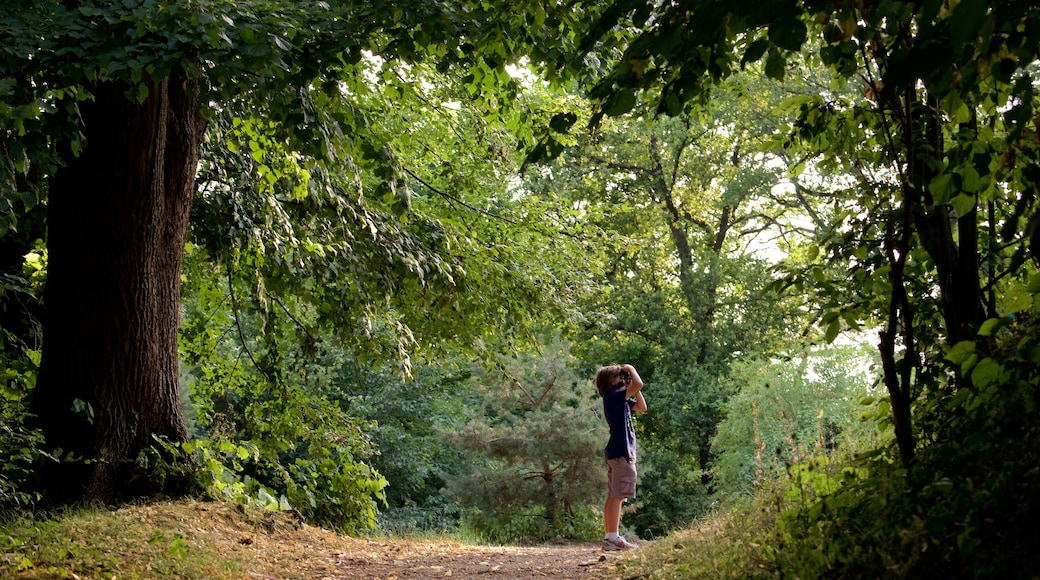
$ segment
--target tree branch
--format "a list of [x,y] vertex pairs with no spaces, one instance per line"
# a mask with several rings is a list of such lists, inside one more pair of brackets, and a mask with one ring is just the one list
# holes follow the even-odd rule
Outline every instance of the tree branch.
[[470,210],[484,215],[491,218],[503,221],[512,225],[518,225],[515,221],[500,215],[497,215],[471,205],[454,196],[451,195],[437,188],[422,178],[409,168],[405,167],[401,167],[402,170],[429,190],[454,204],[460,205]]

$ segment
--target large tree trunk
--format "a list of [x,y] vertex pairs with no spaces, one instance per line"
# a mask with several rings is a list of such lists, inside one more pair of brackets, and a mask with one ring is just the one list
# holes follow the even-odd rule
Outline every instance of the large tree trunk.
[[93,101],[83,103],[81,110],[86,147],[77,157],[68,146],[61,169],[53,176],[48,205],[48,278],[44,298],[46,312],[41,367],[31,409],[51,446],[80,460],[61,463],[43,484],[52,501],[109,500],[147,491],[131,484],[133,461],[139,451],[153,444],[153,434],[179,441],[186,437],[179,393],[177,333],[179,322],[179,294],[183,251],[204,124],[195,85],[173,77],[154,82],[144,104],[126,99],[127,86],[110,82],[95,87]]

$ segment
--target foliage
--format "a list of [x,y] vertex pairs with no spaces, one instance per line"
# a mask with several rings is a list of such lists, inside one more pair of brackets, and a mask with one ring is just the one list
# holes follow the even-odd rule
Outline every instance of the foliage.
[[29,483],[34,477],[35,465],[39,462],[52,459],[44,450],[42,435],[37,431],[27,428],[24,424],[24,403],[19,399],[12,400],[5,396],[0,399],[0,511],[17,508],[29,508],[40,499],[38,494],[31,492]]
[[466,521],[482,535],[502,539],[569,537],[587,537],[587,532],[598,527],[594,508],[601,497],[604,474],[601,449],[607,438],[598,397],[587,381],[579,379],[574,371],[569,344],[558,337],[544,344],[540,352],[500,357],[497,365],[473,376],[485,398],[483,409],[466,424],[454,428],[448,435],[448,442],[470,455],[470,471],[446,475],[446,497],[476,509],[466,514]]
[[[1002,367],[1007,371],[994,387],[1008,398],[995,408],[981,403],[976,393],[961,400],[962,415],[951,423],[949,436],[923,450],[908,471],[893,452],[877,451],[869,440],[856,442],[830,455],[814,455],[788,467],[785,476],[764,479],[751,495],[737,497],[684,530],[677,531],[641,550],[642,558],[623,564],[624,575],[657,578],[719,577],[724,578],[826,577],[885,578],[948,576],[963,578],[1029,577],[1038,567],[1035,551],[1037,533],[1029,518],[1035,517],[1038,486],[1036,471],[1037,428],[1031,418],[1038,403],[1034,329],[1019,327],[1002,339],[1007,357]],[[1032,318],[1022,326],[1036,325]]]
[[[900,10],[899,3],[864,12],[864,25],[836,35],[818,53],[823,62],[845,71],[860,70],[867,76],[863,94],[824,94],[798,104],[800,112],[790,135],[792,147],[818,159],[820,169],[850,172],[856,186],[844,186],[833,224],[820,234],[824,262],[852,264],[841,276],[811,283],[822,290],[824,319],[830,337],[843,325],[882,323],[880,350],[892,421],[903,463],[908,466],[917,451],[917,441],[928,444],[947,420],[946,395],[935,386],[943,382],[943,357],[947,347],[973,338],[985,319],[1006,312],[1005,296],[1016,295],[1031,268],[1027,261],[1030,231],[1028,216],[1034,212],[1031,175],[1036,151],[1021,141],[1030,130],[1021,123],[1036,106],[1030,78],[1035,75],[1036,50],[1029,58],[1028,39],[1017,32],[1021,23],[1037,16],[1033,10],[988,8],[984,2],[974,2],[936,13],[934,7]],[[908,69],[905,62],[911,53],[938,50],[950,43],[960,45],[980,35],[984,21],[993,44],[972,45],[970,50],[943,52],[944,65],[931,60]],[[862,53],[848,51],[852,37],[880,41],[878,48]],[[963,78],[950,80],[946,66],[956,66]],[[934,113],[917,118],[915,111],[927,104]],[[911,86],[914,90],[899,93],[895,86]],[[987,349],[985,338],[978,338],[979,349]],[[1009,98],[1012,108],[1000,110]],[[991,58],[1002,64],[990,68]],[[913,406],[920,396],[925,404]]]
[[[929,2],[757,3],[752,6],[697,2],[642,8],[623,2],[614,3],[590,29],[584,48],[601,41],[623,47],[590,93],[600,103],[593,122],[636,110],[635,91],[647,96],[657,112],[674,116],[699,110],[724,80],[760,60],[767,75],[778,80],[793,72],[802,52],[811,66],[824,64],[837,76],[831,87],[795,100],[798,118],[776,143],[789,151],[793,193],[828,199],[832,209],[814,222],[820,235],[790,279],[795,295],[810,297],[807,306],[819,310],[826,339],[834,339],[841,329],[880,325],[880,366],[887,396],[880,407],[888,410],[902,467],[871,465],[877,475],[864,483],[863,495],[880,497],[866,518],[851,509],[846,513],[867,525],[905,517],[903,528],[878,527],[877,556],[892,537],[914,537],[912,522],[931,522],[936,533],[950,522],[928,518],[934,490],[948,488],[940,472],[960,469],[916,458],[962,447],[969,433],[950,428],[965,413],[964,402],[975,398],[967,372],[948,382],[945,357],[951,348],[983,381],[992,382],[1004,366],[993,354],[992,323],[1020,310],[1035,230],[1035,141],[1031,124],[1036,106],[1037,8],[1030,3],[969,1],[955,3]],[[850,565],[840,570],[856,575],[858,533],[847,534],[848,521],[834,516],[840,505],[817,503],[790,530],[802,530],[809,538],[791,553],[806,565],[788,562],[796,575],[828,574],[829,557]],[[917,573],[959,572],[949,551],[929,549],[922,562],[946,561],[936,569],[924,563]],[[981,405],[976,418],[1000,422],[1005,392]],[[634,40],[624,42],[614,25],[635,24]],[[911,550],[912,558],[885,562],[898,572],[900,563],[915,566],[919,550]],[[821,493],[833,491],[826,479],[808,478]],[[977,530],[960,524],[970,547]],[[857,502],[856,494],[838,495],[838,501]],[[864,575],[876,575],[885,567],[874,565]],[[985,571],[985,557],[971,569]],[[950,520],[964,523],[965,511]]]
[[754,494],[721,503],[704,513],[688,526],[678,529],[640,548],[638,558],[626,558],[618,562],[617,576],[628,578],[636,577],[656,579],[719,578],[735,579],[766,578],[780,575],[774,573],[768,551],[768,541],[778,516],[789,503],[782,498],[789,487],[785,481],[767,480]]
[[[503,131],[483,124],[456,82],[427,67],[371,57],[354,64],[360,73],[349,100],[312,95],[313,105],[332,118],[364,116],[375,139],[363,143],[331,126],[325,140],[350,162],[323,164],[282,148],[284,129],[256,116],[247,102],[216,115],[200,177],[204,184],[194,209],[185,298],[201,306],[186,319],[182,337],[196,342],[188,359],[214,384],[259,381],[253,393],[302,373],[301,400],[326,397],[343,412],[366,421],[363,438],[374,443],[366,462],[390,480],[388,506],[438,505],[441,470],[456,462],[457,453],[431,431],[435,418],[457,416],[465,411],[450,399],[455,379],[413,366],[412,355],[451,357],[452,345],[470,347],[478,336],[493,334],[502,340],[536,320],[568,309],[568,297],[550,290],[580,275],[555,263],[567,260],[568,249],[543,233],[530,234],[528,224],[539,216],[505,194],[506,175],[513,169]],[[203,421],[251,422],[239,405],[213,410],[225,396],[219,390],[195,395]],[[388,175],[395,175],[397,192],[408,199],[405,207],[379,183]],[[384,370],[387,362],[416,381],[405,381]],[[552,245],[554,260],[541,259],[537,248]],[[210,369],[207,361],[219,351],[227,360]],[[330,494],[353,493],[350,486],[336,484]],[[388,174],[385,162],[398,165]]]
[[[531,315],[527,304],[550,299],[525,269],[501,264],[535,264],[497,241],[501,236],[512,237],[518,230],[509,225],[509,209],[498,202],[510,163],[494,142],[502,138],[482,129],[472,110],[456,111],[448,107],[458,88],[430,71],[372,58],[357,64],[360,76],[380,78],[380,84],[357,83],[353,101],[315,98],[322,114],[332,117],[363,115],[376,134],[362,143],[334,126],[326,138],[344,160],[334,164],[300,157],[296,151],[282,147],[283,130],[265,119],[253,116],[251,103],[242,103],[217,118],[202,170],[203,189],[194,209],[193,239],[215,260],[242,275],[257,277],[257,299],[296,297],[317,312],[309,329],[312,334],[335,333],[341,344],[361,357],[378,361],[394,360],[407,374],[410,354],[419,349],[437,350],[440,340],[465,343],[485,329],[486,321],[504,317],[522,323]],[[489,148],[487,155],[462,155],[461,149],[474,150],[469,141],[481,138]],[[403,76],[423,79],[428,92],[408,87]],[[382,181],[389,171],[394,176],[393,196]],[[423,118],[424,131],[417,131],[412,118]]]
[[[337,331],[343,348],[384,360],[397,359],[407,374],[411,348],[433,348],[441,339],[465,341],[494,321],[529,322],[536,302],[553,302],[544,270],[532,273],[537,261],[513,252],[519,245],[499,244],[500,228],[471,236],[464,217],[442,225],[462,207],[495,216],[496,199],[483,204],[487,183],[505,184],[513,144],[534,139],[524,119],[540,117],[516,106],[519,87],[506,68],[533,54],[540,61],[562,52],[577,14],[568,8],[544,3],[473,3],[462,6],[404,0],[388,6],[336,1],[315,3],[207,0],[200,2],[18,2],[0,7],[0,211],[5,232],[16,222],[18,198],[29,208],[39,207],[51,180],[105,140],[86,143],[81,103],[113,111],[161,101],[167,87],[186,88],[190,103],[170,114],[179,121],[205,117],[210,123],[199,181],[204,187],[194,239],[237,284],[252,276],[262,306],[273,292],[279,302],[310,311],[309,323]],[[185,169],[165,183],[149,176],[127,199],[151,200],[158,191],[177,194],[168,215],[185,216],[193,193],[186,187],[201,133],[185,132]],[[163,344],[162,380],[143,380],[168,400],[174,395],[172,344]],[[171,257],[171,264],[147,275],[166,273],[175,281],[181,248],[147,248],[146,255]],[[158,331],[172,339],[177,304],[167,296],[157,308],[168,315]],[[123,311],[134,312],[151,293],[100,292],[128,302]],[[135,147],[115,167],[141,167],[147,153]],[[87,249],[113,232],[86,232],[74,247]],[[175,412],[165,410],[168,432],[183,437],[183,425]],[[506,172],[484,171],[486,157],[505,162]],[[468,133],[452,151],[439,136]],[[71,316],[57,316],[50,327],[74,326]],[[423,198],[448,201],[427,214]],[[118,208],[88,204],[100,215],[114,215]],[[433,119],[433,110],[465,122],[457,124]],[[485,147],[492,133],[508,145]],[[105,414],[111,402],[87,401]],[[73,214],[69,224],[97,223]],[[180,245],[180,223],[169,232]],[[97,280],[122,280],[118,271]],[[72,230],[53,221],[52,231]],[[111,131],[117,142],[129,132]],[[121,223],[136,223],[133,213]],[[513,266],[525,261],[533,270]],[[71,285],[55,283],[55,292]]]
[[[32,330],[38,326],[25,302],[35,303],[35,284],[39,255],[34,255],[26,258],[26,277],[0,274],[0,304],[5,314],[17,313],[28,317],[24,321],[31,330],[27,333],[15,332],[4,326],[0,326],[0,428],[0,508],[28,508],[41,498],[30,490],[35,471],[40,463],[55,460],[44,449],[42,434],[26,425],[26,398],[33,388],[41,353],[26,343],[27,339],[38,338]],[[25,326],[12,324],[16,328]]]
[[875,358],[866,345],[835,346],[805,351],[783,359],[751,362],[738,366],[729,378],[741,386],[723,406],[725,418],[720,424],[712,446],[717,458],[714,467],[714,481],[722,497],[745,493],[779,476],[790,466],[850,444],[862,449],[865,440],[872,441],[877,422],[864,420],[872,410],[861,403],[873,400],[870,381]]
[[854,461],[828,462],[822,457],[790,469],[792,487],[784,496],[789,503],[763,544],[772,571],[800,577],[916,577],[940,575],[977,578],[1030,576],[1040,566],[1034,548],[1039,538],[1031,520],[1038,508],[1036,498],[1040,483],[1036,471],[1038,430],[1032,418],[1037,408],[1040,379],[1037,375],[1035,307],[1012,322],[992,319],[985,326],[995,330],[997,347],[990,358],[976,358],[971,340],[950,351],[950,381],[939,388],[952,391],[958,373],[971,376],[971,387],[950,401],[957,410],[934,442],[923,448],[909,468],[904,468],[893,450],[878,449],[860,454]]
[[[262,268],[267,285],[284,284],[316,301],[325,293],[343,303],[322,308],[322,317],[337,316],[345,338],[358,318],[399,328],[392,352],[401,356],[419,331],[433,340],[469,313],[473,323],[496,319],[500,309],[522,322],[531,299],[544,293],[538,276],[504,264],[535,263],[471,229],[466,211],[509,220],[498,208],[517,142],[531,139],[525,119],[542,118],[518,102],[519,85],[506,70],[535,39],[547,43],[534,52],[560,52],[551,45],[566,38],[533,33],[559,27],[575,18],[566,9],[537,3],[520,8],[479,3],[461,12],[442,5],[402,2],[391,11],[346,1],[304,6],[289,2],[208,2],[167,4],[144,1],[125,5],[83,2],[69,8],[58,2],[5,4],[5,68],[32,78],[32,83],[13,78],[3,97],[14,106],[10,161],[20,165],[22,149],[40,146],[22,156],[45,167],[50,143],[34,141],[38,134],[75,137],[75,102],[88,98],[94,82],[124,82],[135,101],[150,80],[172,74],[189,78],[201,77],[210,126],[204,146],[195,219],[196,241],[222,261],[230,247],[245,268]],[[513,301],[489,300],[502,284],[516,288]],[[382,345],[354,335],[353,346],[383,353]],[[400,311],[389,313],[376,307],[389,298]],[[312,277],[314,286],[292,283],[301,276]],[[21,55],[32,55],[32,66],[21,67]],[[16,115],[23,100],[32,114]]]
[[[114,83],[130,102],[147,101],[156,78],[198,79],[208,121],[184,280],[184,394],[196,439],[186,444],[165,441],[135,459],[142,470],[159,478],[177,453],[194,458],[212,495],[298,510],[312,521],[351,531],[372,527],[380,500],[397,508],[401,527],[440,527],[460,513],[433,493],[446,480],[456,501],[477,506],[466,520],[488,538],[582,536],[595,527],[591,498],[600,496],[598,417],[580,378],[601,362],[633,362],[647,380],[650,412],[639,420],[641,495],[626,523],[657,536],[705,512],[715,491],[758,490],[769,501],[798,504],[760,534],[744,533],[719,553],[722,565],[676,564],[681,573],[773,571],[784,576],[998,575],[1034,566],[1036,461],[1035,302],[1039,168],[1035,121],[1040,9],[1028,2],[852,1],[500,3],[227,2],[13,2],[0,6],[0,293],[4,406],[0,408],[0,502],[24,505],[28,462],[45,457],[36,434],[23,428],[21,400],[31,389],[37,356],[35,310],[10,308],[34,301],[38,282],[20,269],[44,230],[40,216],[59,147],[83,148],[77,108]],[[882,447],[850,466],[820,451],[837,428],[852,440],[850,377],[835,363],[811,381],[804,366],[772,363],[793,341],[815,337],[814,321],[827,342],[846,329],[880,328],[880,372],[886,393],[870,411],[895,434],[896,451]],[[528,355],[528,331],[551,323],[579,345],[575,363],[560,342]],[[498,364],[473,374],[454,357],[456,346],[475,348]],[[795,492],[774,497],[766,472],[784,465]],[[551,91],[506,65],[526,59],[556,85]],[[784,280],[775,281],[764,247],[789,251]],[[573,81],[589,88],[593,110],[555,90]],[[453,447],[445,447],[433,423],[450,424]],[[383,371],[393,361],[412,383]],[[596,130],[577,139],[570,130],[587,124]]]
[[[799,99],[799,117],[780,144],[789,147],[795,161],[788,171],[797,178],[810,166],[826,175],[844,170],[855,187],[834,192],[840,210],[820,233],[824,264],[853,263],[846,280],[826,280],[825,270],[810,264],[797,293],[819,287],[827,336],[832,339],[843,324],[883,323],[880,351],[896,436],[904,463],[912,461],[916,446],[911,404],[937,380],[944,339],[948,346],[969,337],[987,316],[994,316],[999,287],[1021,267],[1031,226],[1034,147],[1029,124],[1036,98],[1032,80],[1037,56],[1036,7],[1023,3],[1001,4],[972,0],[947,7],[939,2],[758,3],[752,10],[709,3],[662,5],[650,13],[619,2],[591,27],[585,47],[602,38],[613,40],[612,26],[632,17],[638,33],[589,93],[602,105],[594,118],[633,111],[635,90],[646,94],[658,113],[678,115],[699,109],[717,87],[750,64],[762,61],[767,76],[782,80],[803,50],[811,65],[824,64],[837,76],[832,88]],[[849,94],[839,93],[846,81],[856,89]],[[698,26],[686,26],[696,14]]]
[[217,496],[267,496],[265,503],[281,504],[280,497],[310,521],[343,530],[369,529],[375,525],[377,501],[384,501],[385,479],[364,462],[373,452],[362,422],[347,415],[323,393],[330,379],[326,364],[339,360],[339,354],[312,342],[299,343],[305,313],[293,314],[292,303],[278,303],[286,310],[273,311],[255,303],[243,304],[234,299],[234,286],[223,287],[200,266],[191,300],[187,302],[181,336],[182,355],[188,370],[195,416],[195,435],[204,441],[188,445],[187,452],[199,458],[209,474],[208,488]]
[[[639,481],[635,500],[626,501],[621,525],[632,530],[633,535],[646,539],[655,539],[666,535],[670,532],[688,527],[709,512],[714,501],[709,487],[704,484],[705,474],[691,456],[675,452],[685,442],[644,436],[640,444],[641,449],[638,464]],[[652,440],[649,446],[644,442],[648,439]]]
[[478,507],[466,508],[460,533],[471,533],[485,542],[498,544],[565,539],[583,540],[587,541],[600,539],[602,535],[602,513],[600,509],[589,505],[578,506],[566,519],[555,518],[546,513],[544,506],[528,505],[501,512],[487,511]]
[[1036,428],[1023,420],[1022,406],[1036,406],[1036,382],[1022,388],[1011,387],[1008,400],[1019,408],[971,410],[956,429],[960,439],[929,445],[908,472],[882,455],[864,464],[870,475],[838,480],[843,489],[786,514],[773,542],[778,569],[806,576],[838,574],[857,577],[902,577],[941,574],[963,577],[1021,577],[1036,571],[1038,564],[1034,548],[1039,539],[1029,517],[1035,517],[1038,483],[1035,472]]
[[454,508],[445,505],[440,492],[444,484],[442,475],[466,469],[467,461],[464,452],[444,441],[443,430],[464,422],[479,401],[468,381],[468,371],[451,372],[448,364],[436,368],[424,366],[417,367],[414,379],[405,381],[386,370],[371,370],[354,361],[344,361],[328,396],[347,413],[370,422],[367,431],[377,452],[368,462],[387,479],[386,500],[390,509],[403,508],[399,515],[408,519],[416,518],[413,512],[430,509],[439,526],[444,526],[445,514]]
[[594,132],[565,150],[558,160],[527,176],[525,187],[559,208],[549,215],[587,243],[592,275],[596,281],[583,304],[588,323],[580,330],[579,355],[589,366],[613,361],[632,362],[646,379],[649,412],[640,417],[637,428],[642,449],[640,494],[635,514],[625,520],[643,533],[661,534],[694,518],[706,508],[711,491],[712,437],[721,418],[720,406],[735,390],[726,378],[736,358],[774,352],[785,329],[808,324],[797,300],[779,300],[765,289],[773,280],[767,248],[781,254],[801,236],[797,225],[807,211],[797,203],[784,204],[774,191],[784,178],[777,159],[762,137],[776,130],[777,120],[764,115],[793,88],[762,80],[750,73],[731,80],[717,102],[698,114],[602,120]]
[[378,533],[397,538],[417,537],[424,537],[428,535],[442,535],[447,534],[460,535],[462,530],[460,526],[463,509],[458,505],[447,501],[440,496],[429,498],[428,503],[411,506],[391,507],[379,512],[377,525]]

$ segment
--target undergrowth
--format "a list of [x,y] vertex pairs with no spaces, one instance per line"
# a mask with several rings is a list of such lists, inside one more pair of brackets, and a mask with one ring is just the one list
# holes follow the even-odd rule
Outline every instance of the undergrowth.
[[637,553],[618,564],[618,576],[624,578],[646,578],[684,580],[692,578],[744,579],[762,576],[772,565],[762,549],[783,506],[782,499],[775,489],[761,490],[757,495],[740,499],[707,515],[688,528],[674,532],[639,549]]
[[623,565],[624,577],[657,578],[1040,578],[1040,528],[1035,526],[1040,504],[1040,426],[1035,419],[1040,403],[1038,383],[1040,340],[1024,339],[1015,352],[1005,354],[999,380],[973,385],[961,395],[952,394],[942,414],[928,415],[928,409],[920,409],[922,420],[943,421],[940,435],[922,445],[908,469],[885,447],[849,458],[820,456],[788,467],[786,477],[760,485],[755,493],[717,511],[690,528],[653,543]]

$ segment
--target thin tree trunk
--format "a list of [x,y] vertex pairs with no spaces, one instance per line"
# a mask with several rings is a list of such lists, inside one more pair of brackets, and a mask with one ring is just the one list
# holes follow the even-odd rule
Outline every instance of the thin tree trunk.
[[195,85],[172,77],[151,83],[149,96],[143,104],[126,99],[127,86],[108,82],[95,87],[94,99],[81,107],[86,148],[77,157],[70,148],[63,152],[63,166],[53,177],[48,204],[48,279],[44,297],[46,312],[41,368],[31,409],[50,446],[84,461],[64,462],[44,485],[52,500],[66,502],[84,499],[108,500],[140,492],[130,487],[132,463],[138,452],[154,443],[153,434],[178,441],[186,438],[179,391],[177,342],[181,264],[204,124]]

